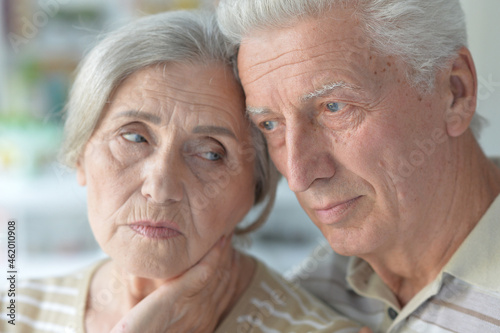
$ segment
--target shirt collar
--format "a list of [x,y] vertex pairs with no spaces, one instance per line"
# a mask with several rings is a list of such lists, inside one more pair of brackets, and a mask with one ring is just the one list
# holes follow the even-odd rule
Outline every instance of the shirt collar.
[[442,270],[470,284],[476,285],[493,291],[500,292],[500,244],[499,240],[500,236],[500,194],[494,201],[478,223],[449,261]]

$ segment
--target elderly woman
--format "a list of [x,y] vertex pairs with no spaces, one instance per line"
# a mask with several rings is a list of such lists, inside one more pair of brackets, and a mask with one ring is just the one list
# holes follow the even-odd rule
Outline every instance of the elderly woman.
[[[230,239],[233,232],[242,233],[252,230],[264,221],[273,203],[278,175],[269,159],[262,139],[245,118],[243,93],[232,71],[228,51],[211,14],[192,12],[172,12],[143,18],[109,35],[92,50],[81,65],[69,100],[62,153],[65,163],[76,168],[78,182],[88,188],[88,216],[92,230],[100,246],[111,257],[75,275],[21,283],[18,287],[18,309],[16,327],[3,322],[2,333],[12,327],[17,332],[213,332],[311,332],[358,331],[359,326],[337,315],[302,290],[289,284],[256,260],[233,250]],[[250,208],[261,203],[265,206],[261,215],[252,225],[240,226]]]

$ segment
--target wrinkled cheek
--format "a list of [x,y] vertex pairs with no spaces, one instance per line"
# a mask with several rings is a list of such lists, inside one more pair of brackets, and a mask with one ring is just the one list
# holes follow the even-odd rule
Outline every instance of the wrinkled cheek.
[[93,184],[93,186],[88,188],[88,219],[95,237],[100,245],[107,240],[111,237],[110,232],[110,228],[113,223],[112,218],[114,214],[115,210],[113,201],[111,200],[112,196],[106,194],[105,188],[107,187],[107,184],[101,180],[101,182]]
[[111,167],[116,169],[120,168],[124,168],[135,163],[144,157],[144,153],[139,147],[135,148],[132,144],[126,147],[118,140],[113,140],[109,142],[108,148],[108,152],[107,156],[109,157],[107,161]]
[[130,191],[133,184],[132,180],[138,178],[136,173],[135,178],[127,177],[127,169],[122,168],[122,164],[118,162],[108,146],[101,146],[99,150],[95,149],[91,154],[86,154],[86,160],[88,203],[88,215],[91,226],[95,236],[99,241],[99,243],[104,242],[112,237],[112,232],[117,219],[131,194]]
[[379,183],[376,188],[377,194],[382,200],[378,200],[383,203],[386,210],[397,211],[397,214],[405,214],[405,208],[414,203],[418,198],[418,193],[416,185],[421,181],[420,173],[422,172],[407,162],[405,151],[397,151],[388,148],[384,149],[378,162],[378,176]]
[[287,177],[286,169],[287,161],[287,152],[286,147],[287,146],[283,145],[279,147],[276,147],[268,146],[269,154],[271,158],[272,162],[273,162],[277,169],[283,176]]

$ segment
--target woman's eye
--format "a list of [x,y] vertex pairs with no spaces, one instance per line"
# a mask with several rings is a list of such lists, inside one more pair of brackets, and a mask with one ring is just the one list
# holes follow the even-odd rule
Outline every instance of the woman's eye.
[[267,131],[271,131],[275,129],[277,125],[277,122],[275,121],[263,121],[265,122],[261,122],[260,127]]
[[343,109],[346,105],[345,103],[333,102],[329,102],[331,103],[327,103],[326,106],[327,110],[331,112],[337,112]]
[[221,159],[222,157],[222,155],[218,153],[214,152],[207,152],[200,154],[201,157],[211,161],[216,161]]
[[138,134],[134,133],[126,133],[122,135],[125,139],[131,142],[141,143],[143,142],[147,142],[147,140],[142,136]]

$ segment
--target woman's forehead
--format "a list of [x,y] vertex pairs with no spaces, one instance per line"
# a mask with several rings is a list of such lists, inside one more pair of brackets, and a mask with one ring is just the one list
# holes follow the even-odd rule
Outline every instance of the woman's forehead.
[[134,73],[118,86],[112,97],[112,102],[116,99],[134,98],[140,101],[161,102],[171,99],[188,104],[205,104],[209,106],[220,106],[238,104],[243,104],[243,96],[241,88],[230,71],[222,64],[211,67],[205,65],[185,64],[168,64],[164,66],[154,66],[145,68]]
[[180,125],[191,125],[195,123],[224,124],[237,131],[242,131],[242,127],[247,128],[248,124],[244,114],[244,104],[243,95],[240,87],[230,72],[222,65],[211,67],[203,65],[183,65],[154,66],[143,69],[134,73],[124,81],[116,90],[112,96],[106,112],[105,118],[114,118],[121,115],[131,117],[147,118],[152,122],[160,125],[168,123],[174,120]]

